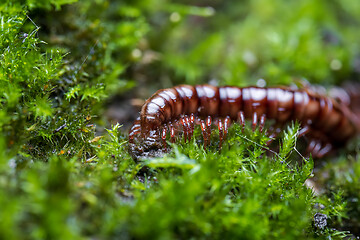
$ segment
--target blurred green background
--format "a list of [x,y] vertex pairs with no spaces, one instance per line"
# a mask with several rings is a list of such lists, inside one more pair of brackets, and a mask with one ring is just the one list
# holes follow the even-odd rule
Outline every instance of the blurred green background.
[[[139,106],[158,89],[184,83],[245,86],[257,84],[259,79],[264,79],[267,86],[296,84],[306,81],[326,87],[359,80],[360,64],[360,2],[356,0],[303,0],[297,1],[275,0],[201,0],[197,1],[143,0],[125,0],[121,1],[95,0],[80,1],[72,0],[7,0],[0,5],[0,239],[139,239],[143,238],[166,239],[217,239],[222,238],[265,239],[339,239],[359,236],[360,163],[356,139],[347,149],[339,152],[335,159],[326,159],[317,163],[314,171],[312,158],[299,165],[291,156],[296,139],[296,125],[282,136],[279,156],[265,157],[263,148],[238,136],[236,126],[232,131],[227,146],[219,153],[215,148],[205,151],[195,143],[185,144],[167,158],[135,163],[128,155],[126,145],[126,128],[138,115]],[[257,132],[247,131],[247,138],[263,144],[266,138]],[[313,218],[317,212],[327,217],[327,224],[321,229]],[[305,180],[316,175],[311,181],[318,190],[316,194],[305,186]]]

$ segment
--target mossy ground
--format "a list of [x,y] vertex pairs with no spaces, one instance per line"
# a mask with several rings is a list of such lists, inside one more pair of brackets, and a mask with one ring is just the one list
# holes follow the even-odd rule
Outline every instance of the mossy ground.
[[[214,84],[243,86],[255,84],[260,77],[269,85],[292,84],[304,79],[327,86],[357,80],[359,72],[360,34],[358,30],[360,3],[355,0],[331,1],[281,1],[200,1],[196,5],[191,1],[150,0],[122,1],[95,0],[85,1],[64,0],[28,1],[10,1],[0,4],[0,231],[0,239],[189,239],[339,239],[359,236],[360,222],[359,193],[360,161],[356,139],[347,149],[340,150],[335,157],[330,157],[317,162],[303,158],[298,153],[297,124],[289,125],[276,143],[276,155],[265,147],[266,135],[247,129],[243,135],[239,126],[234,125],[223,148],[219,152],[216,135],[209,149],[202,149],[200,130],[193,141],[172,146],[174,151],[165,157],[134,163],[127,151],[126,120],[117,124],[108,109],[110,105],[129,106],[159,89],[182,83],[196,84],[208,82]],[[311,176],[317,190],[316,194],[304,184]]]

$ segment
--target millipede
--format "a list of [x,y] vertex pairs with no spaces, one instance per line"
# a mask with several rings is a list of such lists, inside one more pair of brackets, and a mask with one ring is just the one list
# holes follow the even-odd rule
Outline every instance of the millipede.
[[332,88],[329,94],[310,87],[305,87],[301,89],[295,89],[291,87],[258,87],[254,86],[246,87],[225,86],[219,87],[208,85],[181,85],[170,88],[159,90],[148,99],[141,108],[140,115],[134,122],[129,133],[129,151],[133,158],[137,159],[142,157],[159,156],[167,151],[167,138],[173,143],[180,132],[185,140],[191,140],[196,125],[200,125],[205,149],[210,143],[213,125],[217,126],[220,148],[228,133],[229,128],[232,123],[237,123],[244,128],[246,121],[250,121],[253,132],[257,127],[262,132],[268,120],[272,120],[273,124],[269,133],[269,138],[274,139],[284,125],[296,120],[300,123],[301,129],[298,135],[308,137],[308,144],[307,151],[315,158],[320,158],[328,154],[334,149],[344,146],[348,141],[360,132],[359,88],[350,86],[343,88],[338,87]]

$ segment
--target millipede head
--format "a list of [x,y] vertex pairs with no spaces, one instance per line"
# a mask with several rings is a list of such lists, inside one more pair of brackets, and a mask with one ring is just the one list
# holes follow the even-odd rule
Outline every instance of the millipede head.
[[159,130],[152,130],[148,128],[144,130],[141,126],[140,119],[139,117],[134,123],[130,131],[129,136],[129,152],[133,159],[138,160],[142,158],[158,157],[163,155],[168,150],[164,146],[164,141],[159,134]]
[[137,161],[140,159],[144,159],[148,158],[159,157],[163,156],[167,151],[167,148],[164,148],[164,141],[161,139],[149,137],[145,138],[142,138],[140,132],[138,133],[140,134],[135,134],[129,143],[129,152],[133,159]]

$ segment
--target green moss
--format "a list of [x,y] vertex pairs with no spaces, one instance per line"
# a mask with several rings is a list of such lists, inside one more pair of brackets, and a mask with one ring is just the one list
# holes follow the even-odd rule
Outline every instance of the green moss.
[[[258,131],[253,132],[246,127],[244,134],[237,124],[231,128],[226,142],[219,152],[216,133],[206,151],[202,146],[200,129],[196,129],[195,137],[191,142],[173,145],[173,152],[161,158],[143,160],[136,164],[127,153],[127,139],[119,124],[109,125],[103,113],[116,94],[129,99],[126,93],[136,85],[147,97],[158,88],[182,82],[195,84],[210,81],[237,85],[254,84],[258,78],[265,78],[269,84],[289,84],[293,79],[304,78],[327,85],[353,76],[359,70],[355,65],[359,47],[352,42],[360,37],[357,30],[359,5],[353,1],[300,1],[295,3],[287,1],[204,1],[196,6],[189,1],[109,1],[105,0],[83,1],[30,1],[9,1],[0,5],[0,239],[7,239],[167,239],[171,238],[218,239],[340,239],[358,233],[359,215],[358,201],[359,161],[346,156],[345,150],[340,153],[340,161],[327,163],[324,168],[314,168],[313,159],[305,159],[296,151],[299,126],[295,123],[287,128],[275,143],[279,150],[272,150],[265,146],[268,137]],[[322,190],[318,196],[304,184],[314,175]],[[314,220],[314,216],[326,216],[327,223],[322,225]]]

